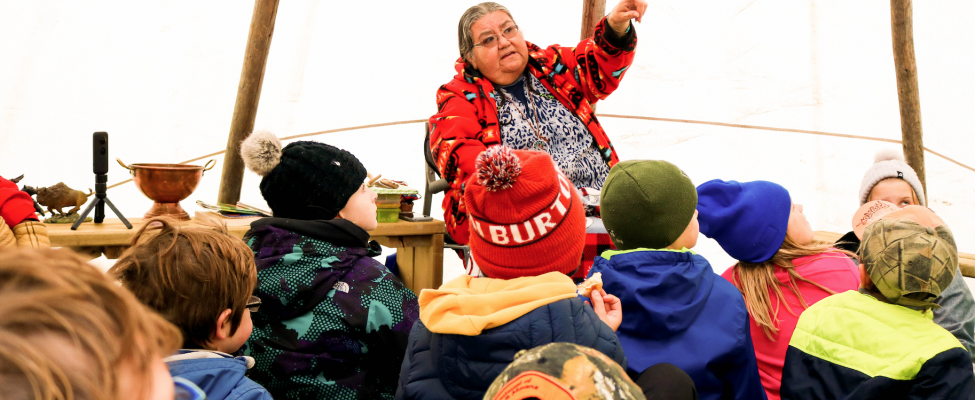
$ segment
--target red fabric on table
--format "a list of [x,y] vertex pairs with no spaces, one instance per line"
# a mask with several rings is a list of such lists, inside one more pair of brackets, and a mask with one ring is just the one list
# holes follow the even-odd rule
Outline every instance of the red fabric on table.
[[38,220],[34,212],[35,211],[32,198],[26,193],[20,190],[17,185],[9,180],[0,177],[0,216],[11,229],[25,220]]
[[608,233],[586,233],[585,244],[580,267],[572,277],[575,278],[586,278],[591,269],[595,258],[607,250],[615,249],[615,248]]

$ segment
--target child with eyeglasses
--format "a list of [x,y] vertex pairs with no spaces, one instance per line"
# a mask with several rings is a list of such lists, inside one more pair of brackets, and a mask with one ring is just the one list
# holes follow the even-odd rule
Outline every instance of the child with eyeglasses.
[[250,313],[257,312],[262,302],[252,294],[258,278],[253,254],[244,242],[229,234],[225,225],[214,219],[199,219],[197,226],[182,226],[174,220],[162,217],[148,220],[133,239],[132,245],[108,272],[115,277],[143,303],[180,328],[183,338],[182,348],[164,359],[173,377],[184,378],[199,386],[209,399],[272,399],[266,389],[245,376],[248,369],[254,366],[254,359],[246,356],[234,357],[254,330]]
[[64,250],[17,250],[0,253],[0,397],[6,400],[51,399],[128,400],[203,400],[204,394],[192,382],[170,376],[162,357],[175,350],[182,340],[178,329],[155,313],[147,309],[131,294],[72,252]]

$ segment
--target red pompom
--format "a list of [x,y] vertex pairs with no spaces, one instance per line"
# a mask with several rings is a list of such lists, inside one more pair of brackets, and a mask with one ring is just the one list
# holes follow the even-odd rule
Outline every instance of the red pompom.
[[495,146],[486,150],[479,155],[476,161],[477,179],[477,183],[485,188],[489,191],[503,190],[512,187],[521,172],[521,163],[519,158],[514,154],[510,148],[503,146]]

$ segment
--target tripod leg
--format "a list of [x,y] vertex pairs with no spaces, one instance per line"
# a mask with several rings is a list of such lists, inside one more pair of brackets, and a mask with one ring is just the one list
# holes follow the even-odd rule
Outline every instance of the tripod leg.
[[92,202],[72,225],[70,229],[72,230],[76,230],[88,215],[95,206],[95,204],[100,202],[100,199],[96,198]]
[[103,223],[105,215],[104,206],[104,200],[100,198],[96,205],[94,212],[94,223]]
[[132,229],[132,225],[129,222],[119,211],[107,197],[106,198],[105,196],[104,201],[111,209],[115,214],[128,229]]

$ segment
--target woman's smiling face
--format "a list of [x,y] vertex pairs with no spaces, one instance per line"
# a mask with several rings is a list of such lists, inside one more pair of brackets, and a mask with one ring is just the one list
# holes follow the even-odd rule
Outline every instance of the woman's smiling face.
[[476,46],[473,50],[470,62],[478,70],[491,82],[498,85],[507,85],[514,82],[523,72],[527,64],[528,58],[527,45],[520,30],[512,38],[506,38],[501,34],[504,30],[515,26],[514,22],[504,11],[495,11],[477,20],[471,27],[471,33],[475,44],[481,43],[486,39],[493,36],[494,44],[490,46]]

